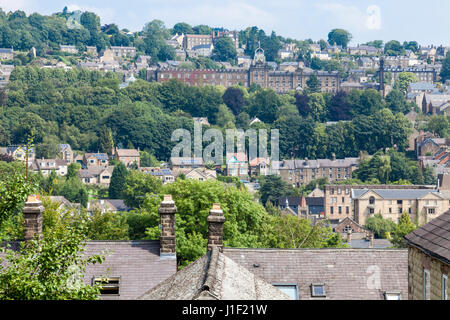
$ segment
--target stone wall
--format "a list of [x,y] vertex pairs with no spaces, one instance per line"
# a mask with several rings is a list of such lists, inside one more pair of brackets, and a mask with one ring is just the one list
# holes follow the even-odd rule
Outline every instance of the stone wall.
[[429,299],[434,300],[442,300],[442,275],[448,275],[450,267],[442,262],[426,254],[422,251],[414,247],[410,246],[408,250],[408,284],[409,300],[423,300],[424,298],[423,276],[425,268],[430,271],[430,295]]

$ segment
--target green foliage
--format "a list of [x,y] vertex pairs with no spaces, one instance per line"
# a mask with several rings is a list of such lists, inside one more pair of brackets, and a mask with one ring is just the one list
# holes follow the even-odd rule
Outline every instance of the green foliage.
[[232,39],[228,37],[223,37],[216,41],[213,52],[213,59],[219,61],[225,61],[234,62],[237,56],[236,48],[234,43]]
[[162,182],[160,179],[149,174],[146,174],[135,170],[131,170],[126,176],[124,183],[122,198],[127,206],[134,208],[139,208],[140,205],[142,205],[146,197],[150,195],[159,194],[162,189]]
[[104,125],[100,133],[99,144],[99,148],[100,152],[105,153],[109,155],[113,154],[114,147],[114,143],[112,133],[110,129],[105,126]]
[[343,47],[345,49],[352,38],[352,36],[348,31],[341,29],[333,29],[328,35],[328,43],[331,45],[339,45]]
[[128,172],[124,164],[120,162],[115,167],[112,174],[109,189],[109,197],[112,199],[122,199],[124,194],[125,188],[125,182],[128,175]]
[[399,42],[395,40],[391,40],[385,44],[384,51],[384,53],[390,56],[393,56],[404,55],[405,51],[404,47]]
[[375,237],[380,238],[385,238],[394,230],[396,223],[390,219],[384,219],[381,214],[375,214],[375,215],[368,218],[365,225],[368,229],[374,232]]
[[427,123],[426,121],[425,129],[438,135],[441,137],[449,137],[450,135],[450,123],[447,116],[443,115],[434,115],[429,117]]
[[311,93],[321,92],[321,84],[318,78],[315,74],[312,74],[306,82],[306,84]]
[[407,91],[410,84],[414,82],[418,82],[419,81],[417,77],[414,73],[408,72],[401,72],[398,76],[397,80],[396,80],[394,85],[394,89],[397,89],[406,94]]
[[441,71],[440,75],[442,79],[442,82],[445,83],[446,81],[446,80],[450,79],[450,52],[447,52],[447,54],[443,62]]
[[406,241],[402,238],[406,235],[410,233],[415,230],[418,226],[412,222],[411,223],[410,216],[407,212],[403,212],[399,220],[398,224],[396,224],[393,230],[392,239],[390,240],[394,245],[394,247],[399,248],[406,248],[408,247]]
[[0,229],[3,223],[19,212],[28,195],[32,193],[36,188],[36,183],[33,179],[27,180],[25,173],[25,167],[22,163],[16,162],[7,163],[5,162],[0,162]]
[[98,286],[83,283],[83,276],[87,265],[92,264],[102,263],[104,259],[104,254],[83,257],[84,245],[86,240],[84,226],[78,225],[56,230],[47,229],[42,239],[34,239],[30,241],[21,243],[21,247],[19,251],[7,249],[3,259],[6,264],[0,262],[0,300],[94,300],[99,299],[100,291]]
[[267,202],[278,203],[278,199],[282,196],[290,195],[292,192],[292,187],[287,184],[280,176],[272,175],[269,176],[261,177],[260,182],[260,186],[259,192],[261,201],[264,206]]

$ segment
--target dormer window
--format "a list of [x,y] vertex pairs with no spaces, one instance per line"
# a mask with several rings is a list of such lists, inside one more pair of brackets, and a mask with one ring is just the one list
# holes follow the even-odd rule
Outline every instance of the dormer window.
[[97,285],[100,285],[100,292],[102,296],[103,297],[114,296],[118,296],[120,291],[120,277],[109,277],[101,278],[103,277],[98,277],[93,279],[93,283]]
[[326,297],[325,286],[325,284],[311,284],[311,296],[314,297]]
[[298,293],[298,288],[297,284],[272,284],[273,286],[277,288],[281,291],[288,295],[294,300],[299,300]]
[[385,297],[385,300],[401,300],[401,293],[399,292],[386,292],[384,293]]

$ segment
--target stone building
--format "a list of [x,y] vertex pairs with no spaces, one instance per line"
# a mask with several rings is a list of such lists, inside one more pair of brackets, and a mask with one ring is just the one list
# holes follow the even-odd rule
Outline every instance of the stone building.
[[368,218],[376,214],[381,214],[385,219],[389,218],[395,222],[398,222],[403,212],[407,212],[410,216],[412,221],[416,221],[419,224],[424,224],[437,217],[450,209],[450,195],[448,191],[433,189],[380,189],[372,188],[370,189],[352,189],[351,193],[354,211],[354,220],[360,224],[364,225]]
[[123,46],[111,46],[111,51],[112,51],[115,58],[134,58],[136,55],[136,49],[135,47]]
[[0,48],[0,60],[13,60],[14,58],[14,49],[12,48]]
[[324,203],[325,217],[333,221],[341,221],[347,217],[352,219],[361,224],[365,224],[360,222],[356,219],[353,206],[352,190],[369,189],[434,189],[434,186],[406,185],[404,186],[398,185],[337,185],[330,184],[324,186]]
[[212,34],[208,35],[186,34],[183,39],[183,49],[186,50],[190,50],[194,47],[200,45],[206,45],[213,44],[213,38]]
[[404,238],[408,246],[408,295],[410,300],[448,300],[448,279],[450,271],[450,211],[448,211],[407,235]]
[[116,159],[121,162],[128,168],[135,164],[136,164],[138,168],[140,165],[140,153],[138,149],[121,149],[115,148],[115,155],[114,153],[115,159]]
[[322,178],[326,178],[331,182],[343,181],[352,178],[352,172],[357,169],[358,162],[358,158],[332,159],[325,159],[309,160],[306,158],[303,160],[285,160],[277,162],[274,161],[274,168],[276,168],[277,174],[287,183],[293,186],[297,187],[301,185],[305,185],[316,179]]
[[321,91],[324,92],[334,93],[340,90],[340,76],[338,72],[334,71],[315,71],[310,69],[297,67],[295,71],[289,70],[290,71],[274,70],[266,61],[263,49],[258,48],[252,63],[248,69],[237,68],[212,70],[214,69],[195,69],[195,70],[175,68],[161,68],[154,70],[147,70],[147,77],[148,81],[166,82],[172,79],[176,79],[190,86],[196,86],[211,85],[215,86],[220,85],[227,88],[239,84],[246,87],[256,84],[264,88],[271,88],[278,93],[286,93],[293,90],[301,90],[307,86],[306,83],[312,75],[316,75],[321,85]]

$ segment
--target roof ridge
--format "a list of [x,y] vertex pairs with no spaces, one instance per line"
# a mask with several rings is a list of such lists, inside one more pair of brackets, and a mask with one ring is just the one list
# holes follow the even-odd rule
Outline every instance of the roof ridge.
[[223,263],[220,263],[220,252],[217,247],[213,247],[211,251],[207,253],[209,257],[208,264],[206,272],[205,281],[202,286],[201,292],[206,291],[213,295],[217,297],[220,292],[221,286],[221,280],[219,276],[223,270]]

